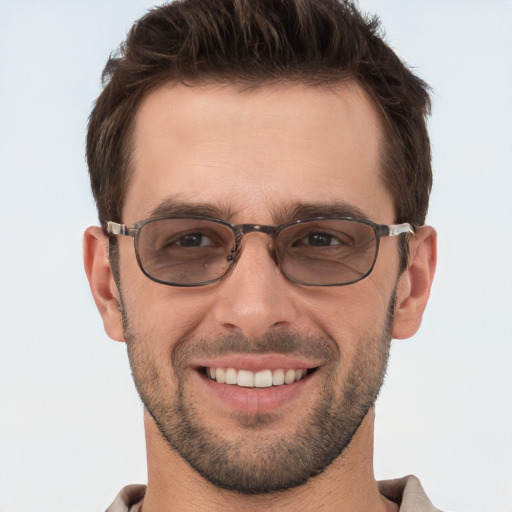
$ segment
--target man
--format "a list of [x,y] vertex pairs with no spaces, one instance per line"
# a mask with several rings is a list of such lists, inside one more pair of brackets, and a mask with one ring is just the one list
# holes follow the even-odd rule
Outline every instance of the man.
[[391,338],[408,338],[417,331],[429,294],[436,263],[436,231],[424,225],[431,183],[430,152],[425,123],[430,104],[425,84],[412,74],[378,36],[377,20],[365,20],[349,2],[302,0],[185,0],[152,11],[135,25],[118,55],[110,59],[104,73],[105,86],[90,117],[87,151],[92,186],[102,226],[85,231],[85,266],[93,294],[109,337],[126,342],[134,380],[145,407],[148,472],[148,486],[128,486],[116,499],[109,511],[231,510],[386,511],[435,510],[414,477],[377,483],[372,473],[374,406],[385,373]]

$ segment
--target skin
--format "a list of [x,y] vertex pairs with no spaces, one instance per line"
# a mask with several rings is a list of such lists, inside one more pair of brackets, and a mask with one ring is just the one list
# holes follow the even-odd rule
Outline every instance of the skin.
[[[272,432],[272,439],[289,439],[301,425],[307,425],[326,385],[335,390],[336,402],[341,408],[353,370],[363,363],[369,379],[383,370],[378,362],[390,333],[395,338],[407,338],[417,331],[428,297],[436,263],[436,234],[431,227],[422,227],[412,239],[409,268],[399,277],[398,239],[382,238],[378,260],[370,277],[346,287],[305,287],[289,281],[280,273],[269,252],[269,238],[261,233],[247,236],[238,264],[226,278],[215,285],[186,289],[160,285],[143,276],[137,264],[131,238],[118,236],[120,255],[120,290],[116,284],[107,257],[107,240],[98,227],[86,230],[84,249],[85,267],[107,334],[116,341],[128,341],[132,367],[137,360],[146,369],[134,372],[139,389],[169,403],[176,399],[178,386],[182,386],[188,408],[194,411],[201,424],[232,445],[243,439],[247,454],[264,454],[271,446],[265,433]],[[133,166],[123,210],[123,222],[129,226],[152,215],[163,204],[180,202],[191,206],[208,204],[218,210],[218,216],[233,223],[277,224],[288,221],[287,212],[302,203],[327,206],[344,203],[377,223],[394,224],[394,205],[380,175],[381,124],[374,104],[358,85],[343,84],[331,90],[302,86],[268,85],[244,91],[222,85],[166,86],[151,93],[140,107],[135,124]],[[220,489],[203,478],[166,442],[150,413],[144,413],[148,458],[148,488],[144,504],[144,512],[176,510],[322,510],[371,511],[397,510],[397,506],[380,495],[373,474],[373,440],[374,408],[370,407],[346,450],[321,473],[298,487],[267,495],[250,496]],[[289,398],[271,406],[271,420],[257,430],[259,399],[250,397],[242,410],[221,399],[222,391],[213,393],[196,367],[214,360],[212,355],[185,356],[179,372],[169,364],[179,354],[193,353],[200,340],[210,340],[214,351],[218,340],[232,336],[256,344],[263,337],[284,333],[325,341],[329,355],[326,360],[302,353],[292,364],[283,353],[277,365],[289,364],[319,367],[311,378],[301,381]],[[257,368],[273,365],[272,355],[232,353],[231,357]],[[389,334],[385,332],[388,306],[396,293],[396,304]],[[131,334],[127,336],[120,309],[120,293]]]

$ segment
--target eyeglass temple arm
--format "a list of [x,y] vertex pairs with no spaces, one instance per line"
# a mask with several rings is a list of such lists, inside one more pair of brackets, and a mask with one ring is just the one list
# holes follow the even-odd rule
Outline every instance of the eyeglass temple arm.
[[406,233],[414,234],[415,230],[413,226],[409,223],[401,223],[403,224],[385,225],[379,225],[379,236],[395,236]]
[[134,228],[129,228],[125,225],[110,221],[106,221],[104,224],[105,235],[112,235],[135,236],[138,230]]

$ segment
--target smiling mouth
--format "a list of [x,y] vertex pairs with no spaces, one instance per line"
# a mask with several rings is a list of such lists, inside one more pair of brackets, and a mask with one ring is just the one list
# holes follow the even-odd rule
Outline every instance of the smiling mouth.
[[205,375],[211,379],[219,383],[248,388],[267,388],[291,384],[299,381],[305,378],[309,374],[316,370],[316,368],[306,369],[278,369],[272,370],[268,369],[255,372],[249,370],[230,368],[221,368],[207,367],[203,369]]

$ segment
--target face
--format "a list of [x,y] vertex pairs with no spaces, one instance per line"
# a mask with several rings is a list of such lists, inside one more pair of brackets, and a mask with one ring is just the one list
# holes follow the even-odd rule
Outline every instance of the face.
[[[261,232],[246,235],[237,264],[227,277],[217,284],[194,288],[177,288],[155,283],[144,276],[137,265],[131,238],[118,236],[123,328],[136,385],[153,423],[170,447],[209,481],[221,487],[252,494],[284,489],[303,484],[329,466],[346,448],[374,402],[384,376],[391,334],[399,261],[397,239],[382,238],[378,260],[371,275],[358,283],[340,287],[310,287],[291,282],[280,273],[269,250],[270,238]],[[152,93],[141,106],[135,124],[133,167],[123,212],[123,222],[128,225],[161,213],[203,214],[236,224],[257,223],[273,225],[287,222],[302,212],[314,216],[334,211],[356,211],[377,223],[390,224],[394,221],[393,203],[380,174],[381,125],[374,106],[359,87],[348,84],[333,90],[300,86],[266,86],[246,91],[216,85],[195,87],[167,86]],[[271,387],[250,387],[253,380],[275,379]]]

